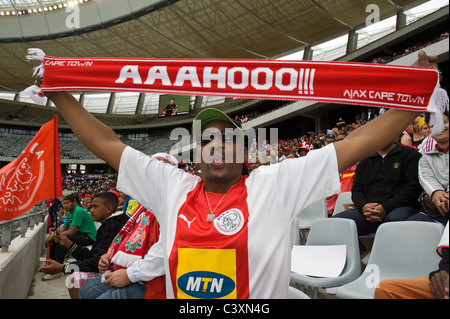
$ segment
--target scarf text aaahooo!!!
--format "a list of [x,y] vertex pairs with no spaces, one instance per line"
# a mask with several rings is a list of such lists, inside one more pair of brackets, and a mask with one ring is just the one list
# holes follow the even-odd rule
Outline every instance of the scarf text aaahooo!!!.
[[94,91],[117,92],[135,92],[234,97],[239,98],[313,101],[318,102],[363,105],[374,107],[396,108],[423,112],[442,113],[442,94],[439,94],[439,72],[433,68],[424,68],[348,62],[254,60],[206,59],[145,59],[123,58],[75,58],[46,56],[40,49],[30,49],[28,59],[43,60],[42,64],[36,68],[35,73],[45,73],[44,82],[40,88],[40,92],[53,91]]

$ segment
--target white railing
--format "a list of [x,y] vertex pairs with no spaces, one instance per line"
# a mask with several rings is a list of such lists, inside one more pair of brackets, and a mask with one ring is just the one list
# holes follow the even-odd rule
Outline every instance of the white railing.
[[0,252],[7,252],[12,240],[18,236],[24,238],[28,229],[33,230],[36,225],[41,221],[42,221],[44,216],[47,212],[42,210],[42,208],[33,207],[30,211],[18,217],[11,220],[0,221],[0,245],[1,249]]

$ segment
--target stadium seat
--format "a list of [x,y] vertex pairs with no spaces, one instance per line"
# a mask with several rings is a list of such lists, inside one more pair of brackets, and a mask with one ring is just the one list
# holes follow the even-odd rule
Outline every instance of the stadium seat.
[[343,192],[338,195],[336,202],[335,207],[333,211],[332,216],[333,216],[345,210],[344,205],[345,204],[353,204],[352,197],[351,198],[352,194],[350,190],[349,192]]
[[436,252],[436,247],[442,237],[443,227],[440,223],[411,221],[400,221],[398,222],[384,223],[378,229],[375,238],[371,254],[366,267],[362,275],[354,281],[337,288],[336,293],[337,297],[345,299],[373,299],[375,289],[379,282],[385,279],[402,279],[418,277],[427,277],[431,271],[436,270],[440,259]]
[[[347,209],[343,206],[348,204],[353,204],[351,191],[348,192],[343,192],[339,194],[337,199],[336,202],[332,215],[333,216]],[[375,235],[375,233],[371,233],[369,234],[358,237],[362,238],[373,238]]]
[[298,219],[298,228],[300,232],[300,244],[304,244],[306,242],[307,234],[307,230],[309,230],[313,222],[319,219],[323,219],[328,217],[326,203],[326,199],[321,199],[311,204],[304,209],[302,211],[296,218]]
[[351,282],[360,276],[361,270],[358,241],[356,226],[353,220],[347,219],[321,219],[313,222],[310,231],[306,244],[313,246],[346,245],[346,262],[343,271],[338,277],[332,278],[312,277],[291,272],[291,280],[298,286],[309,286],[314,287],[312,297],[313,299],[317,298],[318,287],[322,287],[326,288],[337,287]]

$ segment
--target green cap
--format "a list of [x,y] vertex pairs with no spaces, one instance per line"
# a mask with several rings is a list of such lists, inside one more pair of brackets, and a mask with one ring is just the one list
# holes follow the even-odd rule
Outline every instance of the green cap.
[[[194,136],[200,133],[203,126],[209,122],[215,120],[221,120],[230,123],[233,127],[238,129],[240,134],[243,139],[244,135],[241,125],[232,120],[229,116],[222,111],[218,109],[214,108],[207,108],[200,111],[195,118],[192,127],[192,132]],[[196,125],[196,121],[200,121],[200,127]]]
[[218,109],[212,108],[206,108],[208,109],[204,109],[198,113],[194,120],[200,120],[201,124],[200,128],[201,128],[206,124],[211,121],[216,120],[220,120],[228,122],[234,126],[236,128],[242,129],[241,128],[241,127],[226,114],[222,111]]

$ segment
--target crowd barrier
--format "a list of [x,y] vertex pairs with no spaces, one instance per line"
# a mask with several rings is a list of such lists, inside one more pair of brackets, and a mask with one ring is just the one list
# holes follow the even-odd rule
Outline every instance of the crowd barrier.
[[39,262],[47,232],[47,216],[43,217],[45,212],[32,209],[31,211],[15,219],[7,221],[0,222],[0,245],[2,246],[0,252],[0,299],[26,299],[33,280]]

